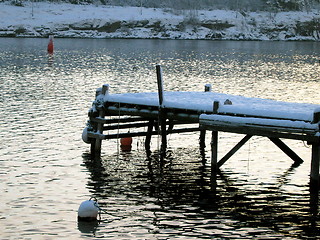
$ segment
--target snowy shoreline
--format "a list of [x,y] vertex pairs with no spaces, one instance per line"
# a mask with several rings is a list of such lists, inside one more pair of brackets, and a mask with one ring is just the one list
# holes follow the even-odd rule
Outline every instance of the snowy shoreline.
[[319,11],[299,12],[280,12],[276,13],[264,12],[240,12],[228,10],[218,10],[176,11],[165,9],[130,7],[117,7],[98,5],[75,5],[66,3],[32,2],[26,2],[23,7],[14,6],[7,2],[1,2],[0,7],[0,37],[46,37],[51,34],[56,37],[77,38],[130,38],[153,39],[194,39],[217,40],[273,40],[296,41],[320,41],[320,15]]

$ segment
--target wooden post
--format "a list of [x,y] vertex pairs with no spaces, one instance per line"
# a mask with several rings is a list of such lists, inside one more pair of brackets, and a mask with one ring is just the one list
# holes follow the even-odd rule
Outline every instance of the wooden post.
[[319,108],[315,110],[314,113],[313,119],[313,123],[319,123],[320,125],[320,108]]
[[158,87],[159,105],[159,116],[161,131],[161,151],[164,152],[166,151],[167,144],[167,140],[166,121],[166,112],[163,105],[163,99],[164,101],[163,92],[163,87],[162,70],[160,65],[156,65],[157,81]]
[[96,97],[98,97],[102,92],[102,88],[97,88],[96,91]]
[[211,92],[212,88],[211,84],[206,84],[205,87],[205,92]]
[[219,102],[220,101],[214,101],[213,106],[213,114],[218,114]]
[[105,95],[109,94],[109,84],[104,84],[102,87],[102,94]]
[[[203,149],[206,147],[205,142],[206,130],[204,129],[202,130],[200,130],[200,134],[199,139],[200,148]],[[205,87],[205,92],[210,92],[211,90],[211,84],[206,84]]]
[[160,108],[164,107],[163,106],[163,83],[162,74],[162,70],[160,65],[156,65],[157,82],[158,86],[158,90],[159,104]]
[[215,190],[217,185],[217,175],[218,167],[217,163],[218,157],[218,131],[212,131],[211,146],[211,186],[212,190]]
[[[312,157],[311,162],[310,181],[310,187],[311,191],[318,191],[319,187],[320,187],[319,182],[320,184],[320,175],[319,171],[320,157],[320,137],[319,137],[317,142],[312,143]],[[315,110],[313,118],[313,123],[318,123],[320,129],[320,108],[319,108]]]
[[145,141],[145,148],[147,152],[150,151],[150,145],[152,136],[152,132],[154,123],[154,121],[152,118],[149,122],[148,126],[147,133]]
[[[217,178],[218,166],[217,161],[218,163],[218,131],[212,131],[211,148],[211,186],[212,190],[216,190],[217,182]],[[216,114],[218,113],[219,103],[219,101],[214,101],[213,106],[213,113]]]
[[206,147],[205,142],[206,130],[200,130],[199,143],[201,149],[204,149]]
[[[102,140],[98,138],[97,138],[93,140],[91,146],[91,155],[95,158],[100,158],[101,154],[101,150]],[[109,93],[109,86],[108,84],[104,84],[102,87],[102,88],[97,89],[96,94],[97,97],[101,95],[105,96],[106,95]],[[97,123],[96,132],[102,134],[103,132],[104,124],[100,122]],[[99,113],[99,117],[104,119],[105,115],[105,111],[104,106],[102,106],[98,109]]]
[[310,187],[313,189],[318,189],[319,187],[319,173],[320,155],[320,142],[316,143],[313,143],[312,146],[312,156],[311,163],[310,182]]

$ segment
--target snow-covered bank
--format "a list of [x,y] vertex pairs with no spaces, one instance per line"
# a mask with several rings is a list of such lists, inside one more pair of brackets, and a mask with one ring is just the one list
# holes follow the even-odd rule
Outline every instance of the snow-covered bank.
[[0,37],[46,37],[50,34],[60,37],[105,38],[149,38],[172,39],[220,39],[243,40],[305,40],[320,41],[320,15],[318,11],[304,12],[281,12],[277,13],[261,12],[241,12],[223,10],[180,12],[161,9],[130,7],[116,7],[104,6],[63,4],[40,2],[36,3],[28,2],[23,7],[13,6],[8,2],[1,2],[0,7]]

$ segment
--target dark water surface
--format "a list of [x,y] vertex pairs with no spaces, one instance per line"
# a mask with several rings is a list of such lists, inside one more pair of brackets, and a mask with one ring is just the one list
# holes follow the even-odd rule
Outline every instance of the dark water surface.
[[[211,41],[55,39],[55,52],[53,56],[46,55],[47,39],[20,39],[0,38],[0,184],[1,188],[0,239],[244,239],[315,239],[320,237],[320,219],[316,201],[311,198],[308,185],[309,179],[311,147],[300,141],[285,141],[306,161],[299,166],[294,166],[292,161],[266,138],[254,137],[221,168],[216,192],[210,191],[210,134],[207,134],[205,153],[199,150],[198,134],[192,133],[168,136],[169,149],[162,165],[158,158],[159,139],[153,136],[151,156],[147,156],[143,147],[144,138],[134,138],[132,151],[128,153],[119,151],[117,141],[107,141],[103,143],[101,161],[90,161],[88,145],[82,142],[81,134],[87,120],[87,112],[94,98],[96,88],[107,82],[111,85],[111,93],[147,91],[156,91],[155,64],[162,64],[166,90],[203,91],[205,83],[211,83],[214,91],[287,101],[320,104],[319,89],[319,56],[320,42],[257,42]],[[77,210],[81,202],[95,196],[104,210],[101,223],[84,224],[77,222]],[[244,136],[222,133],[219,136],[219,153],[220,158]]]

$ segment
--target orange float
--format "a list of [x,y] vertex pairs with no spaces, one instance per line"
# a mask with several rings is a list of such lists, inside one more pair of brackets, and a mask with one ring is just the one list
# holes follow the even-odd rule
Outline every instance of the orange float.
[[132,145],[132,137],[128,137],[124,138],[121,138],[120,141],[120,146],[122,151],[131,151]]

